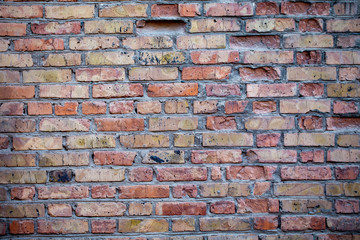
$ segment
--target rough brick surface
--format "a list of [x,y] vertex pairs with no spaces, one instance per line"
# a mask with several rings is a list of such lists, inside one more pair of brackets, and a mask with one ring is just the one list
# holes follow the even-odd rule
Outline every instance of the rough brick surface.
[[168,0],[160,1],[148,0],[128,1],[106,0],[0,0],[0,238],[13,239],[198,240],[360,240],[360,210],[360,34],[359,0],[237,0]]

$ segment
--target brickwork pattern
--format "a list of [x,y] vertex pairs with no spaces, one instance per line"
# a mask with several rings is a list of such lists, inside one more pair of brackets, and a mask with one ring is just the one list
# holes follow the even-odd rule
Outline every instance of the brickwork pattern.
[[163,1],[59,0],[55,1],[17,0],[0,0],[0,238],[34,239],[241,240],[360,240],[359,200],[360,194],[359,164],[360,160],[360,50],[360,20],[356,1],[265,1],[171,0]]

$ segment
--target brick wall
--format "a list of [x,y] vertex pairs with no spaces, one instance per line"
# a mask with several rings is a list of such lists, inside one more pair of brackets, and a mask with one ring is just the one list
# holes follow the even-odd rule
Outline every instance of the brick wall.
[[273,2],[185,1],[152,1],[62,0],[45,2],[21,0],[8,1],[0,0],[0,234],[5,238],[40,239],[146,239],[201,240],[360,240],[359,196],[360,126],[359,107],[360,23],[356,2],[346,1]]

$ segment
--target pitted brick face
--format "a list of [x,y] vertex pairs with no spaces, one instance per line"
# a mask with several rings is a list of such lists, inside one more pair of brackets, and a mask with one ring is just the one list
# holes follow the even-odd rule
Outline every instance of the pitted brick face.
[[201,0],[127,1],[105,0],[0,0],[0,238],[35,239],[184,240],[360,240],[360,82],[360,32],[359,3],[355,0],[332,1],[278,0],[237,1]]

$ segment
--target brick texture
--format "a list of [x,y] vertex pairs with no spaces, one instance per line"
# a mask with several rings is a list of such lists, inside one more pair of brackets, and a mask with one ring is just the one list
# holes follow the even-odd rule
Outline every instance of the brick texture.
[[360,240],[360,34],[359,1],[353,0],[223,0],[147,0],[129,1],[107,0],[0,0],[0,238],[11,239],[197,240]]

